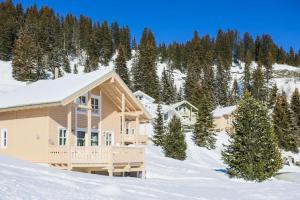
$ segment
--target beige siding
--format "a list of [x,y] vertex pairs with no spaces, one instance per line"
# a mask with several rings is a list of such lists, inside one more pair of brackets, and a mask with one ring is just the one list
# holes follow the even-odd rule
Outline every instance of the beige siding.
[[8,131],[8,143],[6,149],[0,149],[0,154],[4,154],[13,156],[20,159],[29,160],[33,162],[47,162],[48,158],[48,131],[49,124],[48,109],[44,108],[45,109],[36,109],[26,110],[11,112],[0,113],[0,128],[6,128]]

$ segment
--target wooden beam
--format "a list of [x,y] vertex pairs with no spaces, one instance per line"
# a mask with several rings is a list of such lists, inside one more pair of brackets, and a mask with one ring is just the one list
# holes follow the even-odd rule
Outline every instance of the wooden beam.
[[117,108],[121,111],[122,109],[120,105],[122,103],[117,104],[119,103],[116,103],[116,102],[111,95],[111,91],[110,93],[106,88],[107,87],[103,87],[103,90],[104,92],[109,98]]
[[67,113],[67,134],[68,150],[69,154],[68,159],[68,169],[71,170],[71,144],[72,146],[71,142],[73,134],[72,133],[72,107],[73,106],[69,105],[67,107],[68,112]]
[[136,128],[134,134],[135,144],[138,144],[138,139],[140,124],[139,119],[139,115],[138,117],[137,115],[135,123],[136,124]]
[[121,119],[122,123],[121,125],[122,127],[121,144],[124,145],[124,140],[125,130],[126,132],[125,127],[125,95],[126,94],[122,93],[122,111],[121,109],[122,115],[121,117],[122,121]]
[[100,87],[99,88],[99,97],[100,95],[99,104],[99,115],[98,130],[98,145],[101,146],[102,140],[102,116],[103,110],[102,112],[103,107],[102,104],[103,100],[102,95],[102,91]]
[[87,132],[85,136],[86,141],[84,142],[86,142],[86,146],[90,146],[91,144],[91,135],[92,121],[91,123],[92,119],[92,115],[91,102],[91,93],[89,90],[88,95],[88,107],[89,109],[87,111]]
[[[129,100],[127,100],[127,103],[130,105],[128,106],[132,106],[131,107],[135,112],[136,110],[134,106],[133,106]],[[122,92],[116,85],[115,88],[119,93],[123,93]]]

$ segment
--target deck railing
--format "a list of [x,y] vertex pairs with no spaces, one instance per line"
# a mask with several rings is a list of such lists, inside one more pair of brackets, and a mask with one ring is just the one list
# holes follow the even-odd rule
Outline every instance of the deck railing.
[[49,147],[49,163],[54,164],[69,164],[67,163],[76,164],[104,164],[125,163],[133,163],[139,162],[144,163],[144,148],[140,147],[123,147],[113,146],[91,147],[77,147],[71,146],[73,147]]

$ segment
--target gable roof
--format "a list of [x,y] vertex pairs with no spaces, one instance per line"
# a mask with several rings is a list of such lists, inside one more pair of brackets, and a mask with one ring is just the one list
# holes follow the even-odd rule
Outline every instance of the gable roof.
[[237,106],[227,106],[229,107],[217,108],[212,112],[214,118],[223,117],[225,115],[230,115],[232,114],[235,109],[236,111]]
[[197,107],[193,105],[189,102],[185,100],[178,102],[171,105],[171,107],[176,108],[184,104],[187,104],[194,108],[195,110],[199,110],[198,109]]
[[156,101],[155,100],[154,98],[148,95],[140,90],[136,90],[138,91],[134,92],[134,95],[140,95],[144,96],[150,100],[152,102]]
[[65,76],[57,79],[51,80],[42,80],[38,81],[26,86],[21,87],[12,91],[8,92],[1,96],[0,101],[0,111],[14,110],[22,108],[32,108],[46,106],[52,106],[65,105],[79,96],[83,94],[88,90],[92,89],[98,85],[102,83],[112,77],[116,78],[121,84],[129,95],[130,98],[133,99],[136,104],[145,114],[149,118],[151,118],[149,114],[135,97],[130,90],[122,80],[115,72],[112,68],[106,67],[90,73],[80,74],[68,74]]

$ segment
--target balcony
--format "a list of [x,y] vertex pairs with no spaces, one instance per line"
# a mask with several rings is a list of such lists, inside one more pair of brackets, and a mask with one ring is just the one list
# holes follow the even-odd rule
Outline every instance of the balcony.
[[123,165],[129,166],[137,164],[144,164],[144,148],[140,147],[122,147],[112,146],[90,147],[77,147],[71,146],[73,147],[49,147],[49,164],[54,166],[59,165],[64,165],[70,168],[79,167],[94,167],[107,168],[116,165]]
[[130,134],[124,134],[124,142],[128,144],[135,144],[133,143],[140,144],[147,144],[148,138],[149,137],[145,134],[136,134],[138,135]]

